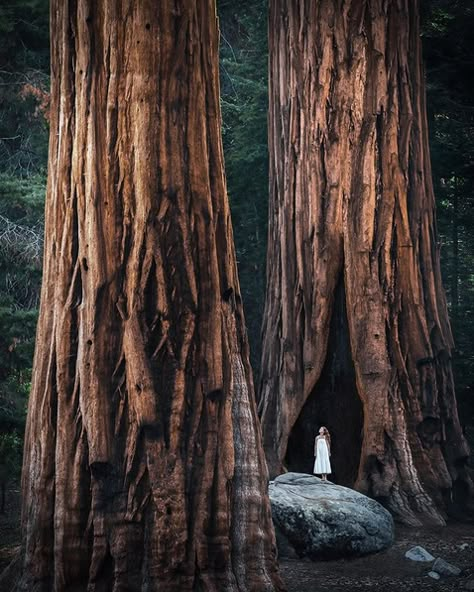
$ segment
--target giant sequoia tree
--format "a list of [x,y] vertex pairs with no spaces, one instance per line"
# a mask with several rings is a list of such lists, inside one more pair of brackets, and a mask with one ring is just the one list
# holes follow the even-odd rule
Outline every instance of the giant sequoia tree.
[[441,280],[427,134],[425,98],[417,0],[307,1],[273,0],[270,13],[270,145],[271,191],[266,302],[260,400],[264,442],[271,474],[286,468],[311,471],[313,438],[321,422],[333,432],[333,462],[336,480],[383,500],[394,514],[409,524],[443,523],[448,500],[469,495],[471,484],[466,469],[468,450],[458,420],[451,368],[452,339]]
[[184,591],[188,590],[269,591],[281,588],[276,568],[270,509],[266,492],[265,463],[256,413],[223,168],[218,87],[218,36],[214,0],[165,0],[161,2],[118,0],[51,1],[52,60],[51,125],[43,287],[24,455],[21,578],[18,588],[23,591]]

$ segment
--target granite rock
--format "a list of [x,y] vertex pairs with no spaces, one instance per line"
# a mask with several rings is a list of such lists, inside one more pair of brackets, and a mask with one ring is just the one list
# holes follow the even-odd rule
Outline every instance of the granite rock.
[[416,546],[411,548],[405,553],[405,557],[413,561],[422,562],[431,562],[435,560],[435,557],[432,555],[421,546]]
[[279,553],[283,557],[307,557],[311,559],[328,559],[357,556],[378,552],[390,546],[394,540],[394,525],[392,517],[388,511],[376,501],[351,489],[322,480],[312,475],[297,473],[287,473],[270,482],[269,491]]

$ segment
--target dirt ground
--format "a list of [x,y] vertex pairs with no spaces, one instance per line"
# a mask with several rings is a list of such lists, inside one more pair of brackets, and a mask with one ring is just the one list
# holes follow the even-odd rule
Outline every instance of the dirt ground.
[[[462,591],[467,582],[474,576],[474,524],[462,523],[450,523],[445,527],[413,529],[397,526],[395,543],[389,550],[361,558],[321,562],[286,560],[280,562],[281,572],[290,592],[353,592],[366,591],[399,592],[423,592],[428,591],[447,592]],[[422,546],[435,557],[440,557],[464,570],[460,577],[446,578],[437,581],[428,576],[429,564],[421,564],[404,558],[405,551],[416,545]]]
[[[453,522],[444,527],[417,529],[397,527],[395,544],[388,550],[377,554],[355,559],[314,562],[307,560],[283,560],[280,564],[283,577],[289,592],[358,592],[362,591],[401,592],[462,592],[467,584],[474,576],[474,523]],[[0,516],[0,572],[7,566],[19,547],[19,487],[16,485],[7,491],[6,513]],[[461,576],[434,581],[427,574],[429,569],[426,565],[410,561],[404,557],[405,551],[416,545],[421,545],[435,557],[439,556],[463,570]]]

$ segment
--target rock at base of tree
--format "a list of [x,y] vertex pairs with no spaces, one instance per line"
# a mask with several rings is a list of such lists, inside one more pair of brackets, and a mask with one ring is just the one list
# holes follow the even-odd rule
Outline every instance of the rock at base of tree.
[[432,570],[435,571],[441,575],[448,576],[459,576],[461,573],[461,569],[453,565],[438,557],[432,566]]
[[394,524],[390,513],[377,502],[353,490],[307,474],[295,473],[287,473],[270,482],[269,491],[272,507],[272,513],[276,531],[280,557],[308,557],[312,559],[331,559],[341,557],[358,556],[380,551],[390,546],[394,540]]
[[410,549],[405,553],[405,557],[413,561],[424,562],[431,562],[435,560],[435,557],[433,556],[421,546],[415,546]]
[[432,579],[439,580],[441,576],[437,572],[433,571],[430,571],[428,574],[428,576],[432,578]]

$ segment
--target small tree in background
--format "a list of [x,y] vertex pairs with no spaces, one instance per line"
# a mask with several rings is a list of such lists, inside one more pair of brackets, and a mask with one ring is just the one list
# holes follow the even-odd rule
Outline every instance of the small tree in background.
[[474,279],[472,272],[474,261],[474,61],[474,41],[470,32],[474,26],[474,10],[468,3],[443,0],[431,0],[425,4],[423,35],[424,56],[427,66],[427,97],[431,150],[441,245],[441,263],[447,294],[455,342],[453,362],[456,381],[456,390],[461,420],[465,427],[472,448],[474,444]]

